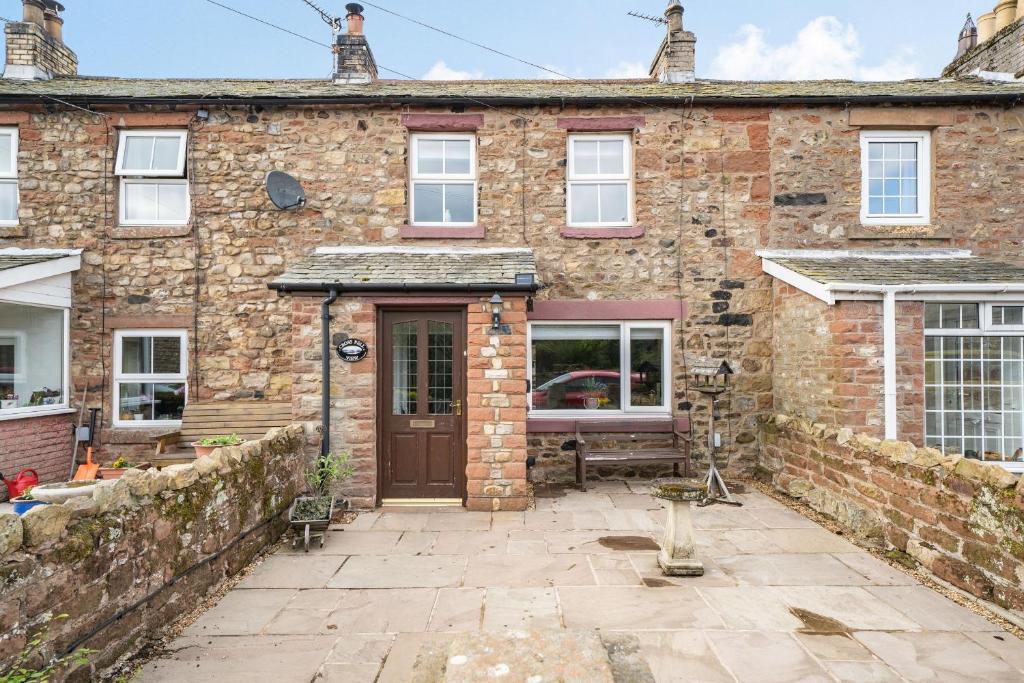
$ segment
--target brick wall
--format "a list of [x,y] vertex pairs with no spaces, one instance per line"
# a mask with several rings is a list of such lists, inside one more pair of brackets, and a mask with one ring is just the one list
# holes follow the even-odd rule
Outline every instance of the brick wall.
[[[173,466],[162,471],[129,471],[122,479],[100,482],[91,497],[78,498],[67,504],[36,507],[23,517],[0,515],[0,557],[4,570],[0,591],[0,670],[4,669],[53,614],[68,614],[67,619],[50,622],[40,653],[44,658],[59,653],[84,637],[79,646],[95,650],[87,667],[73,675],[74,680],[101,680],[99,672],[139,646],[141,637],[154,634],[199,602],[212,586],[245,567],[261,549],[279,537],[288,524],[283,514],[303,485],[305,439],[301,426],[274,430],[263,440],[217,451],[193,464]],[[136,610],[122,611],[148,597]],[[53,680],[65,680],[63,671]]]
[[[11,480],[22,470],[28,468],[36,470],[42,483],[48,483],[67,480],[70,472],[73,443],[72,425],[76,415],[64,414],[0,421],[0,473]],[[0,500],[7,499],[7,490],[4,486],[0,492]]]
[[1018,74],[1024,71],[1024,18],[1017,21],[1003,29],[990,39],[966,53],[945,68],[943,77],[962,77],[970,75],[978,70],[1013,74]]
[[33,23],[19,22],[12,22],[5,25],[6,43],[6,64],[18,66],[34,66],[53,75],[76,75],[78,68],[77,56],[63,43],[54,39],[41,27]]
[[940,578],[972,594],[1024,616],[1024,481],[997,465],[943,454],[935,449],[918,448],[907,442],[883,441],[854,432],[779,414],[765,421],[763,462],[777,487],[841,522],[851,533],[907,555]]
[[[847,427],[878,437],[884,436],[884,379],[882,301],[840,301],[831,306],[779,280],[774,286],[774,360],[773,383],[775,409],[785,414],[803,415],[814,421]],[[923,302],[897,302],[897,427],[899,437],[922,445],[924,434],[924,339]]]

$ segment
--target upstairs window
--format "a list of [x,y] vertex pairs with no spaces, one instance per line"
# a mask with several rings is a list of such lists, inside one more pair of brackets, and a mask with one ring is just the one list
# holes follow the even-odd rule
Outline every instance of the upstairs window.
[[121,179],[120,202],[120,224],[125,226],[184,225],[188,222],[190,212],[188,183],[185,170],[187,132],[182,130],[121,131],[115,172]]
[[568,226],[573,227],[618,227],[632,225],[632,167],[630,135],[571,135],[568,142],[568,176],[567,199]]
[[865,131],[861,135],[862,173],[862,223],[868,225],[921,225],[930,223],[931,207],[931,137],[929,132]]
[[17,165],[18,145],[18,128],[0,128],[0,225],[14,225],[18,223],[18,212],[19,198]]
[[476,137],[469,134],[432,134],[423,133],[411,135],[411,206],[412,224],[419,226],[473,226],[476,222],[477,171],[476,166]]

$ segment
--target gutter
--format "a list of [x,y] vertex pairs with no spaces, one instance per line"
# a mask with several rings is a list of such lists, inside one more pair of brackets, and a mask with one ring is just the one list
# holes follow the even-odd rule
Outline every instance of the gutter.
[[534,293],[540,289],[541,285],[535,282],[530,284],[515,284],[477,283],[459,284],[445,283],[437,284],[415,283],[333,283],[329,282],[311,283],[273,283],[268,284],[268,288],[276,291],[281,295],[292,293],[328,293],[334,290],[340,294],[349,293],[416,293],[461,292],[474,293],[513,292]]
[[0,95],[0,104],[22,105],[28,100],[41,102],[51,107],[55,105],[54,98],[59,96],[61,101],[85,107],[112,104],[183,105],[289,106],[356,105],[404,105],[443,106],[455,103],[472,103],[496,106],[512,106],[558,104],[613,105],[631,104],[681,106],[751,106],[822,105],[921,104],[957,104],[981,102],[1017,102],[1024,98],[1024,90],[1002,93],[980,93],[949,95],[794,96],[790,97],[745,96],[694,96],[681,94],[677,96],[573,96],[520,97],[476,95],[424,96],[401,95],[397,96],[275,97],[208,96],[152,97],[57,95],[28,94],[22,95]]

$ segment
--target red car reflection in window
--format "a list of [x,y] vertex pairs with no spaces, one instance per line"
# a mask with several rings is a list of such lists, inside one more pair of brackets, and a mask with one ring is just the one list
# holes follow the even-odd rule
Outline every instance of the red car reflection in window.
[[[545,383],[532,392],[532,408],[540,410],[556,410],[561,409],[572,410],[586,408],[585,399],[594,395],[594,383],[607,387],[606,397],[610,400],[608,407],[616,409],[619,407],[620,390],[620,373],[616,371],[592,370],[583,370],[563,374]],[[631,380],[634,387],[638,388],[643,386],[640,373],[632,373]]]

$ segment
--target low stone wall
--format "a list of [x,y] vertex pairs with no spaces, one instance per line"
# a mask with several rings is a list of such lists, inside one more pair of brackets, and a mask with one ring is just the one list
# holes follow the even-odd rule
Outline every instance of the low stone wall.
[[[64,504],[36,507],[23,517],[0,515],[0,671],[4,670],[33,634],[45,626],[48,630],[42,652],[45,658],[80,646],[98,651],[90,657],[90,664],[70,674],[72,680],[87,680],[134,648],[141,637],[153,633],[194,607],[212,586],[243,568],[262,548],[280,536],[288,525],[283,513],[303,486],[305,437],[302,427],[294,425],[270,431],[262,440],[219,450],[193,464],[172,466],[160,471],[129,471],[121,479],[101,482],[90,497],[81,497]],[[65,613],[69,617],[46,624],[49,617]]]
[[998,465],[946,454],[932,448],[918,448],[907,442],[885,441],[803,419],[778,414],[764,421],[762,463],[771,473],[774,486],[840,522],[856,535],[909,555],[938,577],[974,595],[1024,615],[1024,481]]

